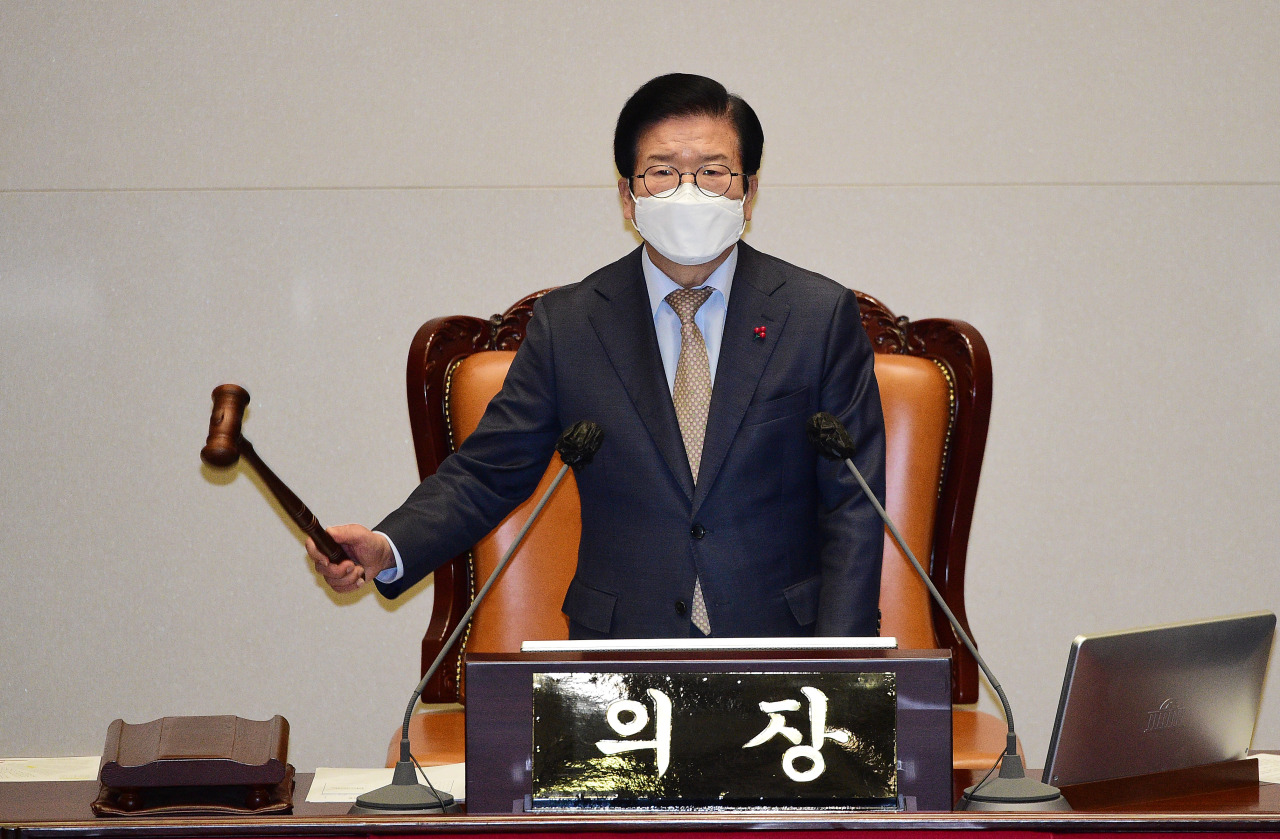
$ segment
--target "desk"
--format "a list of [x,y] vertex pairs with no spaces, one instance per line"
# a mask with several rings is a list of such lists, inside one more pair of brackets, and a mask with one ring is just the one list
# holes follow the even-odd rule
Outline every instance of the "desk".
[[[159,837],[337,837],[408,836],[511,837],[528,832],[541,838],[601,839],[610,834],[628,834],[628,839],[645,839],[693,833],[712,839],[728,839],[739,834],[756,839],[819,839],[837,831],[855,830],[924,835],[957,831],[986,831],[1004,839],[1070,834],[1076,837],[1092,834],[1280,834],[1280,784],[1185,797],[1146,805],[1091,812],[1028,814],[944,813],[883,813],[617,814],[414,817],[346,816],[347,804],[306,804],[305,798],[312,776],[300,773],[295,793],[296,806],[292,815],[245,818],[94,818],[88,806],[99,788],[96,782],[0,783],[0,839],[155,839]],[[970,773],[959,773],[955,782],[961,787],[973,783]]]

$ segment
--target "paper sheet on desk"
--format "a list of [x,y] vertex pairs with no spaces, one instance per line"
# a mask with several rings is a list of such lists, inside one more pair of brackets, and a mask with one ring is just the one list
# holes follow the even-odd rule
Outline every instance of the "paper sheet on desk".
[[81,781],[97,779],[101,760],[100,756],[74,757],[6,758],[0,758],[0,782],[47,781]]
[[1280,755],[1270,754],[1257,754],[1252,756],[1258,758],[1259,779],[1260,783],[1280,784]]
[[[393,772],[392,768],[360,769],[318,767],[306,798],[307,803],[351,803],[360,795],[391,783]],[[465,764],[459,763],[424,768],[432,784],[439,792],[451,794],[459,802],[465,801]]]

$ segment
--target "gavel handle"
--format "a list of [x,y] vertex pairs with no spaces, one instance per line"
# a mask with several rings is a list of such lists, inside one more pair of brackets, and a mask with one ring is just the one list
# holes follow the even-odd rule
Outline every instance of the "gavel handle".
[[273,495],[291,518],[306,534],[312,538],[319,549],[333,563],[339,563],[349,558],[342,547],[337,544],[324,530],[313,513],[289,488],[257,455],[250,441],[241,435],[238,441],[238,448],[241,458],[247,461],[257,472]]

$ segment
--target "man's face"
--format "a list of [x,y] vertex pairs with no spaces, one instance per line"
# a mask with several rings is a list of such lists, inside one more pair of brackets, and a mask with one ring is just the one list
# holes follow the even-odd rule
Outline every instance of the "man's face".
[[[741,157],[736,129],[731,120],[706,116],[689,116],[669,119],[655,124],[639,136],[634,173],[638,175],[651,166],[661,164],[674,166],[681,172],[696,172],[699,166],[710,164],[724,164],[734,172],[741,172]],[[743,213],[746,220],[750,220],[757,187],[757,177],[734,177],[725,197],[732,199],[744,198]],[[618,183],[625,219],[634,220],[635,203],[632,196],[645,197],[649,195],[641,178],[628,179],[623,176]],[[691,177],[686,177],[683,182],[691,182]]]

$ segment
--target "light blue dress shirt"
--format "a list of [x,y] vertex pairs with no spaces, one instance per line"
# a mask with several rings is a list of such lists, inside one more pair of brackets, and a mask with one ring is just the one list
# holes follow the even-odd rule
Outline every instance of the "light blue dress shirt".
[[[656,333],[669,391],[673,391],[681,344],[679,317],[664,299],[669,293],[681,288],[650,261],[647,246],[642,252],[642,267],[654,321]],[[711,378],[714,385],[727,310],[727,306],[738,256],[736,245],[728,257],[699,288],[712,288],[712,294],[698,310],[694,319],[703,336],[707,351]]]
[[[680,324],[678,316],[664,298],[671,292],[682,288],[651,262],[646,246],[642,251],[642,269],[669,391],[673,391],[681,344]],[[738,257],[736,245],[729,256],[699,288],[710,287],[713,293],[695,314],[695,322],[702,333],[708,356],[711,379],[714,387],[719,353],[722,341],[728,301]],[[393,582],[403,577],[403,563],[396,545],[384,534],[378,533],[386,538],[392,550],[396,564],[377,575],[378,580],[385,583]]]

